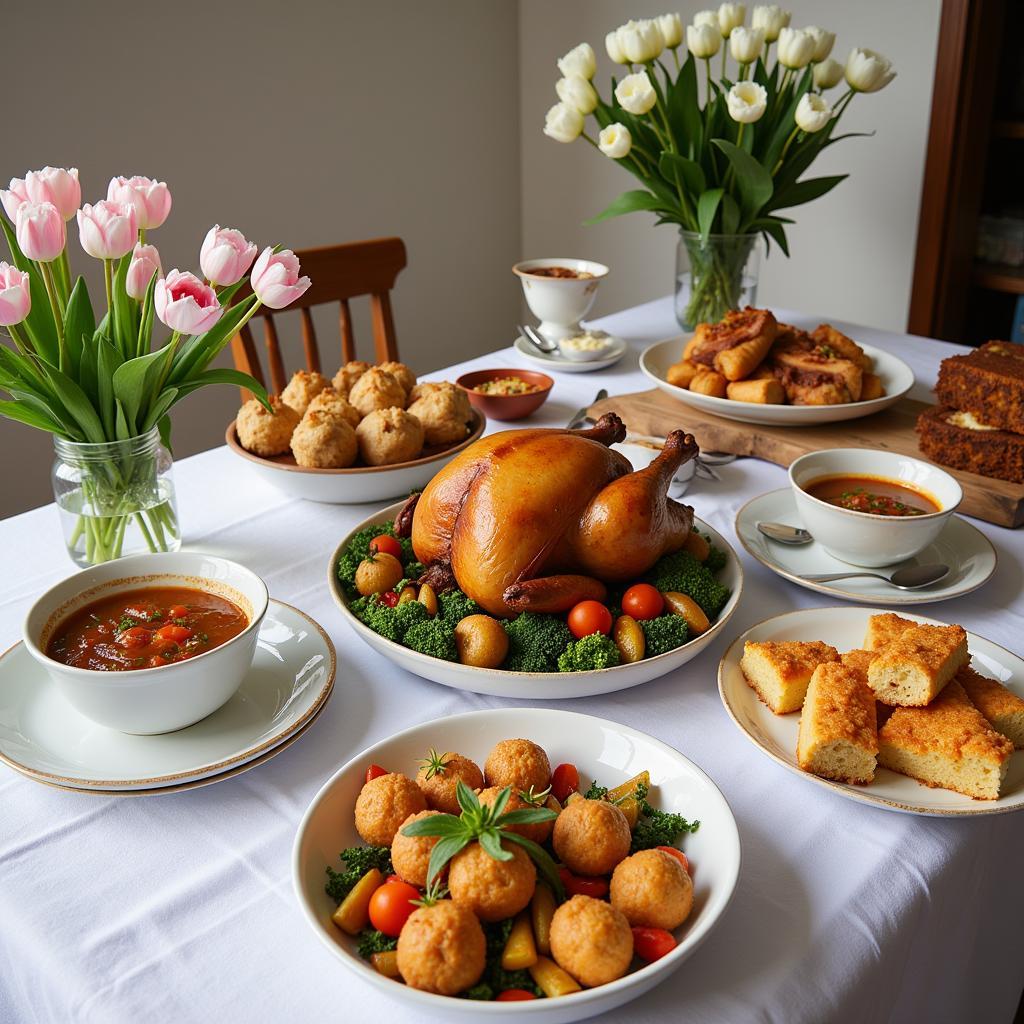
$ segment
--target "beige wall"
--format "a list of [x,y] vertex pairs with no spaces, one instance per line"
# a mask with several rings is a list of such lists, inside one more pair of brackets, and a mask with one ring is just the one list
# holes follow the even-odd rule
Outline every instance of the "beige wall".
[[[389,234],[403,236],[410,255],[394,296],[400,351],[419,371],[435,368],[507,342],[507,327],[519,312],[518,293],[509,268],[520,253],[516,5],[465,0],[270,3],[265,0],[183,1],[170,5],[58,2],[22,5],[4,49],[4,79],[17,92],[19,117],[5,119],[0,180],[49,163],[81,168],[85,202],[102,198],[110,175],[140,173],[165,178],[174,193],[174,209],[167,224],[152,235],[167,267],[195,267],[201,238],[214,221],[242,229],[250,238],[301,247]],[[4,451],[0,517],[47,502],[52,448],[48,435],[0,419],[0,450]],[[191,397],[175,411],[175,450],[178,457],[217,445],[237,403],[237,391],[220,387]],[[328,366],[338,360],[336,320],[322,319],[321,344]],[[89,265],[73,231],[70,251],[76,268]]]

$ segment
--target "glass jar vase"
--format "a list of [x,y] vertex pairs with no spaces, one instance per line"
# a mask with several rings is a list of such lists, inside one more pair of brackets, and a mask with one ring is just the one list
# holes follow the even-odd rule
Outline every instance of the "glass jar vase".
[[730,310],[756,304],[756,299],[760,258],[760,236],[756,234],[732,235],[710,235],[703,239],[698,232],[681,231],[677,249],[675,301],[676,320],[685,331],[693,330],[699,322],[716,323]]
[[177,551],[181,545],[170,452],[162,445],[157,427],[147,433],[122,441],[103,443],[78,443],[54,437],[55,459],[51,478],[68,554],[77,565],[85,567],[135,553]]

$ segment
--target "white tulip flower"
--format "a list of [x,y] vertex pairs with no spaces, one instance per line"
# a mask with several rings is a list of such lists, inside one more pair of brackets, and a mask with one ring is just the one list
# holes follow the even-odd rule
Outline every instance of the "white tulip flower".
[[888,85],[896,75],[889,60],[879,53],[868,49],[854,48],[851,52],[847,61],[845,72],[847,82],[854,91],[869,93],[878,91]]
[[608,33],[605,38],[606,51],[609,57],[614,63],[621,64],[625,64],[629,63],[622,48],[619,38],[619,30],[617,29]]
[[665,50],[665,40],[657,22],[649,19],[638,21],[630,21],[618,29],[619,45],[630,63],[643,63],[655,60]]
[[716,29],[716,31],[720,31],[718,13],[714,10],[701,10],[696,13],[693,19],[693,24],[698,26],[703,25],[708,25]]
[[660,16],[656,19],[663,38],[666,48],[674,49],[679,46],[683,38],[683,24],[679,13],[668,13]]
[[832,58],[828,58],[813,67],[813,80],[815,87],[822,90],[831,88],[838,84],[844,77],[844,66]]
[[622,159],[628,155],[632,146],[632,138],[630,132],[623,124],[614,123],[601,130],[598,137],[598,142],[601,152],[612,159]]
[[561,102],[548,109],[543,133],[560,142],[567,143],[575,141],[583,131],[584,123],[583,115],[579,111],[565,103]]
[[766,43],[772,43],[779,38],[780,31],[784,28],[789,26],[791,18],[791,12],[783,10],[777,4],[755,6],[752,12],[751,27],[763,29]]
[[736,62],[742,65],[750,64],[756,61],[761,54],[764,46],[764,34],[762,29],[739,26],[734,29],[729,38],[731,55]]
[[624,77],[615,90],[615,96],[621,107],[629,113],[636,115],[647,114],[654,106],[658,97],[645,71],[641,71]]
[[778,38],[778,61],[791,70],[798,70],[803,68],[812,60],[816,43],[810,34],[802,30],[783,27],[780,31]]
[[591,83],[581,76],[576,74],[561,78],[556,84],[556,93],[561,101],[584,115],[592,114],[598,104],[598,96]]
[[830,56],[835,40],[835,33],[816,26],[808,26],[803,30],[815,40],[815,49],[812,59],[813,63],[820,63]]
[[727,101],[728,111],[732,119],[742,124],[757,122],[764,114],[767,106],[767,93],[764,87],[752,81],[744,81],[734,84],[727,94]]
[[800,99],[795,112],[795,121],[799,128],[805,132],[812,133],[819,131],[827,125],[833,114],[833,109],[819,94],[805,93]]
[[742,25],[746,14],[746,4],[722,2],[718,10],[718,23],[720,32],[723,38],[729,38],[734,29]]
[[558,68],[562,75],[567,78],[577,75],[588,81],[592,79],[596,71],[596,57],[593,49],[589,43],[584,42],[575,47],[557,61]]

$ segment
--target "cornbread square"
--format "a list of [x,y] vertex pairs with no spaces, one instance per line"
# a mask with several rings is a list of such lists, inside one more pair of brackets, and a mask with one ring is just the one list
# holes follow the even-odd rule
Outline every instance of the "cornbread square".
[[898,706],[923,706],[928,704],[969,660],[966,631],[958,625],[939,626],[927,625],[915,625],[877,652],[868,669],[868,683],[882,703]]
[[993,730],[969,698],[961,684],[954,679],[928,707],[898,707],[879,732],[879,765],[916,779],[931,787],[949,789],[977,799],[997,800],[1013,749],[1011,741]]
[[797,760],[801,769],[825,778],[855,784],[869,784],[874,776],[878,746],[875,699],[861,672],[840,663],[827,663],[818,665],[811,676],[799,724]]
[[956,674],[956,681],[962,685],[969,698],[993,728],[1011,741],[1017,749],[1024,749],[1024,700],[996,681],[981,675],[968,665]]
[[876,651],[897,639],[907,629],[916,625],[914,621],[904,618],[893,613],[884,613],[870,616],[864,642],[864,648],[870,651]]
[[765,704],[776,714],[781,715],[796,711],[802,706],[811,675],[819,664],[838,661],[839,656],[835,648],[820,641],[748,642],[744,646],[741,669],[747,682]]
[[859,673],[866,685],[867,681],[867,671],[870,664],[876,655],[876,652],[862,649],[856,649],[841,654],[840,659],[841,663]]

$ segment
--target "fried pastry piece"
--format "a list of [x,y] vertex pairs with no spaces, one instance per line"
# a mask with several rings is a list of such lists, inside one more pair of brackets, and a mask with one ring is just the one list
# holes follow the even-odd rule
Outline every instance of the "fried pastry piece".
[[939,626],[929,625],[916,625],[877,652],[868,669],[868,681],[878,700],[892,706],[923,706],[929,704],[969,661],[966,631],[958,625]]
[[997,681],[981,675],[968,665],[959,670],[955,678],[963,687],[971,701],[995,730],[1011,741],[1017,749],[1024,749],[1024,700]]
[[872,372],[865,371],[862,376],[862,388],[860,401],[868,401],[883,397],[885,396],[886,392],[880,377]]
[[760,698],[775,714],[780,715],[799,710],[803,703],[811,676],[819,664],[836,662],[840,659],[834,647],[819,641],[749,642],[745,643],[740,667],[747,682]]
[[730,381],[740,380],[748,376],[765,358],[778,332],[778,325],[771,311],[747,308],[742,311],[730,310],[719,324],[698,324],[693,337],[684,350],[684,358],[714,369]]
[[689,386],[689,391],[719,398],[725,398],[727,394],[727,378],[720,373],[701,367],[699,371],[692,379]]
[[697,363],[685,359],[667,368],[666,377],[667,382],[675,386],[688,389],[692,380],[701,368]]
[[914,621],[892,613],[883,613],[870,616],[864,642],[864,648],[869,651],[877,651],[899,637],[906,630],[916,625]]
[[776,344],[771,351],[771,360],[776,376],[784,387],[788,401],[792,404],[805,405],[824,405],[843,404],[860,400],[863,383],[863,370],[856,362],[835,355],[831,349],[817,345],[809,350],[801,338],[795,338],[791,341]]
[[856,649],[840,654],[840,660],[843,665],[858,673],[862,676],[865,683],[867,683],[867,673],[869,665],[876,655],[874,651],[861,649]]
[[777,379],[749,379],[727,383],[726,396],[731,400],[761,404],[783,404],[785,400],[785,391]]
[[856,342],[830,325],[822,324],[809,334],[816,347],[830,350],[834,355],[855,362],[865,373],[873,368],[873,361]]

